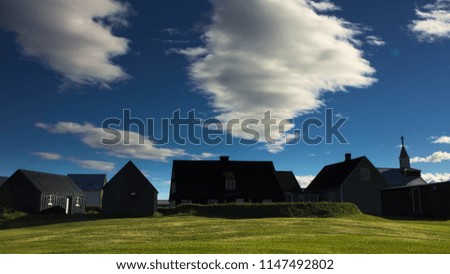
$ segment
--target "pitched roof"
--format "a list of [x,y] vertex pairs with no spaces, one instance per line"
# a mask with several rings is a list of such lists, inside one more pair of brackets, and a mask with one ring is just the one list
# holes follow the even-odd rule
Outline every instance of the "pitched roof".
[[[404,170],[397,168],[378,168],[378,170],[381,174],[384,179],[392,186],[408,186],[421,185],[426,184],[426,181],[421,178],[420,175],[420,170],[414,169],[407,169],[410,171],[405,173],[408,174],[405,176]],[[416,175],[409,176],[407,175],[410,174],[414,174]]]
[[295,176],[292,171],[276,171],[276,176],[280,186],[283,191],[288,192],[297,192],[301,194],[302,190]]
[[12,178],[17,172],[22,174],[41,192],[47,194],[62,194],[78,196],[86,196],[82,190],[67,176],[34,171],[24,170],[19,170],[9,178]]
[[126,180],[132,180],[135,182],[143,183],[144,184],[148,184],[158,193],[157,189],[156,189],[141,171],[135,165],[132,161],[129,161],[126,165],[121,168],[104,186],[104,188],[107,188],[109,184],[114,183],[117,181]]
[[100,191],[103,187],[106,182],[106,174],[68,174],[67,176],[71,178],[83,191]]
[[[173,160],[173,173],[172,182],[176,181],[176,197],[180,197],[197,198],[201,199],[206,198],[223,198],[230,197],[253,198],[263,198],[283,199],[283,193],[278,183],[275,173],[273,162],[269,161],[251,161],[207,160],[201,161]],[[236,182],[236,190],[225,190],[225,180],[234,178]]]
[[0,176],[0,187],[9,177]]
[[325,166],[313,180],[306,189],[308,191],[312,191],[320,189],[339,187],[356,167],[360,162],[364,160],[369,160],[364,156],[362,157],[356,158],[342,162],[330,165]]

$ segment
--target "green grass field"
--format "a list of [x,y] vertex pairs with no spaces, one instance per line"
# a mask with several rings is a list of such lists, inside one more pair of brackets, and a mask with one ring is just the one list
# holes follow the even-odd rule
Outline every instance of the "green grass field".
[[[147,218],[99,219],[49,224],[57,221],[49,219],[36,221],[31,216],[14,225],[20,228],[6,228],[3,224],[0,232],[0,253],[450,253],[450,221],[391,220],[365,215],[360,215],[337,218],[278,218],[256,219],[232,219],[183,216],[179,215]],[[27,228],[19,226],[33,225]]]

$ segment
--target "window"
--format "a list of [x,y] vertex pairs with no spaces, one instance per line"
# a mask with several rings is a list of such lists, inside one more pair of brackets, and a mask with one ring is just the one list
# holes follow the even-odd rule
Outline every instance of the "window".
[[182,201],[181,199],[181,204],[192,204],[192,200],[183,199]]
[[214,199],[209,199],[208,202],[208,204],[218,204],[218,200]]
[[331,192],[330,194],[329,192],[329,201],[331,202],[335,202],[336,200],[336,193],[335,192]]
[[368,168],[361,168],[361,180],[364,181],[369,181],[370,179],[370,169]]
[[236,183],[235,179],[227,179],[226,182],[226,190],[236,190]]
[[236,190],[236,180],[234,174],[230,172],[224,172],[223,174],[225,178],[225,184],[226,190]]
[[48,198],[48,205],[52,206],[53,204],[53,195],[49,195]]
[[237,198],[236,201],[237,204],[241,204],[245,203],[245,200],[240,198]]
[[176,192],[176,184],[174,180],[171,184],[170,193],[173,194]]
[[263,199],[262,202],[264,204],[272,203],[272,200],[270,199]]
[[76,202],[75,206],[78,207],[80,207],[80,197],[76,197]]

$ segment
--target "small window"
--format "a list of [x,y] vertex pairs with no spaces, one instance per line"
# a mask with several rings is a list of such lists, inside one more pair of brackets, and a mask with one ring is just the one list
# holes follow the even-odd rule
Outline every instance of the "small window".
[[80,197],[76,197],[76,202],[75,206],[78,207],[80,207]]
[[272,203],[272,200],[270,199],[263,199],[262,202],[264,204]]
[[329,192],[329,201],[331,202],[335,202],[336,200],[336,193],[335,192],[331,192],[330,194]]
[[192,204],[192,200],[183,199],[182,201],[181,199],[181,204]]
[[136,193],[135,192],[131,192],[131,196],[136,196]]
[[176,192],[176,184],[174,180],[171,184],[170,193],[173,194]]
[[235,179],[226,179],[226,190],[236,190],[236,183]]
[[370,169],[368,168],[361,168],[361,180],[364,181],[370,181]]
[[48,205],[52,206],[53,204],[53,195],[49,195],[48,198]]
[[224,172],[223,174],[225,178],[225,184],[226,190],[236,190],[236,180],[234,174],[231,172]]
[[218,200],[214,199],[209,199],[208,202],[208,204],[218,204]]
[[244,201],[246,200],[240,198],[236,199],[236,201],[237,204],[242,204],[246,202]]

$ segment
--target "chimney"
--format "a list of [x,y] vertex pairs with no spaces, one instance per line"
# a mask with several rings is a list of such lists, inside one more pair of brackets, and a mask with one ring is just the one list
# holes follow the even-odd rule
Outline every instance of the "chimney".
[[229,160],[229,156],[220,156],[219,158],[221,162],[228,162]]
[[345,156],[345,160],[346,162],[351,160],[351,153],[346,153]]

